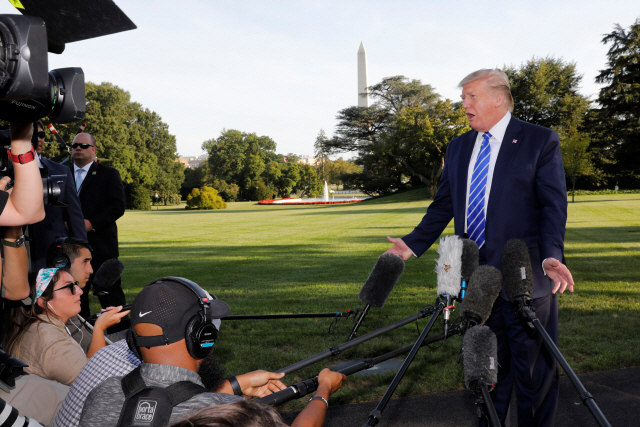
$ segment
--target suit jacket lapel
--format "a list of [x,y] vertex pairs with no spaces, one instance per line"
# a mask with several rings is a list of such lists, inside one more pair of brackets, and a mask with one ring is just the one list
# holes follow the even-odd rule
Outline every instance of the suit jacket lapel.
[[95,179],[97,174],[98,164],[98,163],[94,161],[92,165],[91,165],[87,174],[81,185],[79,196],[83,195],[87,189]]
[[457,173],[453,174],[460,179],[458,184],[461,190],[462,191],[457,191],[457,200],[458,206],[462,206],[464,210],[463,218],[466,217],[466,199],[468,176],[469,163],[471,158],[478,132],[474,131],[469,133],[460,150],[459,162],[457,166]]
[[512,117],[507,127],[500,149],[494,169],[489,199],[489,203],[487,211],[487,218],[495,207],[500,195],[510,165],[517,151],[521,144],[522,130],[519,120]]

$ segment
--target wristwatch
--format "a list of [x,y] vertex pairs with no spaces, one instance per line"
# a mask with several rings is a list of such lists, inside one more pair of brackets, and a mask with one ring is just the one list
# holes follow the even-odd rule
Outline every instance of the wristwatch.
[[26,240],[26,238],[24,235],[20,235],[15,241],[9,241],[3,238],[1,241],[3,245],[9,247],[18,248],[23,246]]
[[8,157],[12,162],[21,164],[25,164],[30,162],[34,160],[36,155],[36,153],[33,147],[32,146],[31,150],[25,153],[18,155],[16,155],[12,154],[10,150],[7,150],[8,154]]

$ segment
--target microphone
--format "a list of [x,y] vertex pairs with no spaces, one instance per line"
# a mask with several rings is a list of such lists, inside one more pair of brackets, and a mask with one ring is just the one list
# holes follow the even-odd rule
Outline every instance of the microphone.
[[487,410],[491,426],[499,426],[501,425],[489,393],[497,382],[497,339],[494,333],[487,326],[479,325],[469,329],[463,338],[464,372],[465,385],[478,399],[475,404],[481,409],[482,404],[486,405]]
[[559,350],[557,346],[535,314],[535,309],[530,302],[534,288],[530,257],[526,244],[520,240],[512,239],[507,242],[503,248],[502,255],[503,272],[505,281],[505,290],[510,300],[518,306],[521,318],[527,322],[531,328],[536,330],[546,345],[548,349],[555,357],[582,398],[582,402],[589,410],[600,426],[610,427],[610,424],[599,408],[592,396],[585,388]]
[[378,259],[360,292],[358,297],[367,304],[346,341],[353,339],[358,329],[362,323],[371,306],[378,308],[383,308],[387,300],[397,283],[404,270],[405,264],[402,258],[390,252],[384,252]]
[[466,295],[461,305],[462,325],[463,333],[472,326],[484,324],[490,316],[493,304],[498,296],[502,287],[502,276],[499,271],[494,266],[483,265],[476,268],[470,279]]
[[461,285],[460,298],[461,302],[465,296],[467,285],[473,273],[479,264],[479,249],[475,241],[468,239],[462,239],[463,249],[462,247],[461,272]]
[[458,296],[461,290],[461,276],[463,245],[462,241],[457,235],[443,237],[437,250],[440,256],[436,261],[437,285],[437,294],[446,299],[444,311],[444,335],[447,336],[449,325],[450,314],[454,308],[455,300]]
[[103,263],[95,274],[92,283],[94,288],[93,293],[98,296],[103,296],[109,294],[106,289],[114,285],[116,281],[120,278],[124,270],[124,265],[116,258],[107,260]]

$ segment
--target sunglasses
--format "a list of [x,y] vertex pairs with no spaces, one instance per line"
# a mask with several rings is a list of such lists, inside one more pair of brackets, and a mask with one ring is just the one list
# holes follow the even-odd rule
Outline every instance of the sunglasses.
[[77,285],[79,289],[79,284],[77,281],[73,283],[71,283],[53,291],[54,292],[69,288],[71,295],[75,295],[76,291],[75,292],[75,288]]
[[94,147],[94,145],[83,143],[73,143],[72,146],[73,149],[77,149],[79,147],[83,149],[86,149],[90,147]]
[[38,138],[44,139],[45,137],[45,132],[43,131],[38,131],[37,134]]

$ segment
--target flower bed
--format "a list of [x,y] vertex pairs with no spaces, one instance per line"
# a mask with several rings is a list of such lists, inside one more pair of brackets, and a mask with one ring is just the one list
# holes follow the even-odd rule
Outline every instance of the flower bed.
[[364,199],[357,200],[321,201],[312,201],[306,202],[302,201],[296,202],[287,202],[275,203],[279,201],[292,200],[298,200],[291,198],[282,198],[278,199],[264,200],[258,201],[258,204],[263,205],[302,205],[325,204],[335,204],[354,203],[363,201]]

